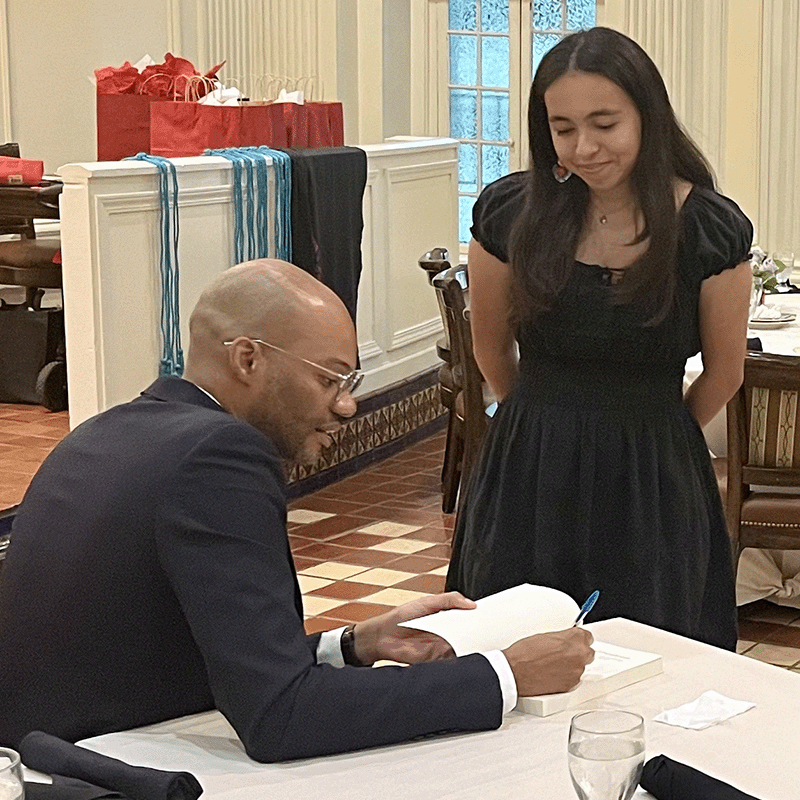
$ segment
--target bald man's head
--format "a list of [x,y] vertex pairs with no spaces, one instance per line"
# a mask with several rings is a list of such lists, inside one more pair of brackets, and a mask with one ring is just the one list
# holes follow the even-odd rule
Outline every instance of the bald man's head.
[[[351,372],[355,368],[356,346],[354,329],[346,308],[332,291],[303,270],[280,260],[265,259],[245,263],[227,270],[203,292],[190,318],[190,341],[185,377],[210,392],[223,407],[265,432],[286,458],[316,458],[321,445],[330,444],[330,433],[340,425],[340,419],[355,412],[355,403],[349,395],[337,399],[333,376]],[[325,368],[316,370],[308,361]]]

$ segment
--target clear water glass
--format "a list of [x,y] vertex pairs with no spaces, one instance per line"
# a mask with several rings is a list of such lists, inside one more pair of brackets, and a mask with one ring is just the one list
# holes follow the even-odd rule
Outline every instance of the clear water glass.
[[635,791],[640,779],[645,756],[644,721],[640,715],[632,712],[613,710],[596,710],[580,713],[573,717],[570,726],[568,744],[568,767],[573,786],[580,800],[629,800]]
[[25,794],[20,755],[12,749],[0,747],[0,800],[24,800]]

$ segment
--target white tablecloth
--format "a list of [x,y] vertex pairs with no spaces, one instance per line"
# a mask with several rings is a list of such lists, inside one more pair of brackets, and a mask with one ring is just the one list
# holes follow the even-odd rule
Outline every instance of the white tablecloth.
[[[767,599],[778,604],[800,608],[800,551],[762,550],[749,548],[742,551],[737,578],[737,604],[741,605],[760,599]],[[797,314],[797,320],[782,329],[748,329],[748,336],[761,338],[764,352],[800,356],[800,294],[767,295],[765,301],[767,305],[779,307]],[[727,454],[727,438],[726,415],[724,408],[704,429],[705,438],[713,455],[723,457]],[[698,354],[687,362],[684,384],[686,388],[702,371],[702,359]]]
[[[194,773],[204,788],[203,800],[251,800],[263,797],[297,800],[322,797],[333,800],[497,800],[521,797],[551,800],[576,800],[567,771],[567,731],[574,709],[544,718],[512,712],[497,731],[435,738],[353,753],[272,765],[260,765],[246,758],[238,738],[220,714],[212,712],[135,730],[93,738],[79,743],[93,750],[136,764]],[[798,796],[796,766],[800,733],[800,675],[627,620],[615,619],[586,626],[601,641],[662,654],[664,673],[585,704],[579,710],[602,707],[635,710],[645,717],[647,759],[662,753],[728,782],[762,800],[787,800]],[[689,730],[652,721],[660,712],[686,703],[713,689],[730,698],[755,702],[755,708],[704,730]],[[652,796],[640,790],[635,799]]]

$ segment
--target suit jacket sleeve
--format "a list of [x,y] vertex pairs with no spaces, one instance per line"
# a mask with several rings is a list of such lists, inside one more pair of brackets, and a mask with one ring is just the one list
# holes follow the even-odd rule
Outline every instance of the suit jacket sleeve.
[[286,534],[286,513],[281,466],[268,440],[248,424],[233,420],[205,437],[183,461],[165,501],[156,538],[158,554],[205,661],[214,701],[236,730],[250,756],[259,761],[274,761],[325,754],[390,743],[445,730],[477,730],[498,727],[502,718],[502,699],[497,677],[487,660],[479,655],[409,667],[341,668],[316,663],[315,652],[318,637],[306,637],[299,605],[299,592]]

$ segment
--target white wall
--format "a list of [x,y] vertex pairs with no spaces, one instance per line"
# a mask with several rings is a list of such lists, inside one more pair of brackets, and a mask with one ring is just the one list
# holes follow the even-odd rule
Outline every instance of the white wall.
[[111,64],[120,65],[127,59],[135,61],[147,52],[159,59],[167,50],[167,16],[165,0],[128,0],[124,3],[94,0],[0,0],[5,3],[8,31],[8,80],[11,127],[5,138],[20,142],[22,155],[45,160],[45,170],[51,173],[66,162],[96,159],[95,114],[95,91],[89,80],[95,68]]

